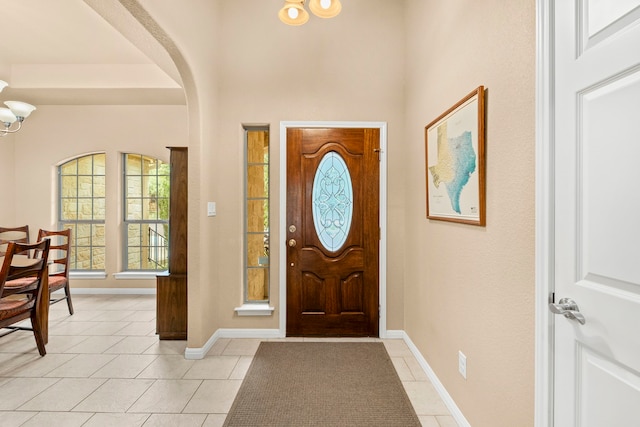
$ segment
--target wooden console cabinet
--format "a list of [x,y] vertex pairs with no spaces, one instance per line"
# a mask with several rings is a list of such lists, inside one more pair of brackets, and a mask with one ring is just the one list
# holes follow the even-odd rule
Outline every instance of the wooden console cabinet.
[[170,183],[169,238],[169,269],[167,273],[157,276],[156,332],[161,340],[187,340],[187,225],[188,211],[187,207],[188,173],[188,152],[186,147],[168,147],[170,151],[170,166],[171,170]]

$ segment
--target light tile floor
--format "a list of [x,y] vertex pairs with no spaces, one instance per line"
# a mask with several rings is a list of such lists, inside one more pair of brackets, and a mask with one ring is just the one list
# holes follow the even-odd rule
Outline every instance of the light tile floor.
[[[155,295],[75,295],[74,300],[75,314],[70,316],[63,301],[50,307],[50,334],[46,357],[39,357],[32,332],[17,332],[0,339],[0,425],[4,427],[23,426],[120,426],[201,426],[206,427],[221,426],[261,341],[257,339],[219,339],[203,360],[187,360],[183,357],[187,341],[160,341],[155,334]],[[451,427],[457,425],[403,340],[382,340],[424,427]]]

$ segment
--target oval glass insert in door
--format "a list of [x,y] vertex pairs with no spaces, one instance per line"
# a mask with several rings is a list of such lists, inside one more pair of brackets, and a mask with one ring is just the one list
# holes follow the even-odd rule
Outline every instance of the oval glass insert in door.
[[353,212],[353,191],[351,177],[344,159],[336,151],[331,151],[322,158],[315,173],[312,190],[312,210],[315,229],[321,243],[327,250],[336,251],[344,244],[348,236],[351,225]]

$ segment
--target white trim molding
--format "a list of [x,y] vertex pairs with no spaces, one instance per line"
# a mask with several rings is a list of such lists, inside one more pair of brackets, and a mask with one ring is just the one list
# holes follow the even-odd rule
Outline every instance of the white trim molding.
[[100,280],[108,278],[106,272],[102,271],[69,271],[69,279],[78,279],[82,280],[86,279],[93,280]]
[[[287,189],[286,174],[287,170],[286,143],[287,128],[376,128],[380,130],[380,185],[379,189],[380,203],[380,211],[379,215],[380,227],[379,260],[379,336],[387,339],[386,323],[387,319],[386,300],[387,254],[387,141],[387,122],[316,121],[280,121],[280,151],[279,155],[280,169],[280,213],[279,224],[280,228],[279,241],[286,242],[286,199]],[[280,310],[279,325],[282,336],[286,335],[286,256],[280,252],[279,277],[279,298]],[[285,246],[280,244],[278,250]]]
[[553,77],[554,61],[552,24],[553,20],[553,0],[536,0],[536,106],[535,140],[536,146],[536,164],[535,177],[536,189],[535,204],[536,214],[535,237],[536,241],[535,258],[535,353],[534,427],[553,427],[553,320],[548,309],[549,297],[554,288],[552,275],[554,254],[553,250],[554,180],[553,169],[554,161],[553,157],[554,131]]
[[285,338],[278,329],[218,329],[208,340],[203,347],[197,348],[190,348],[188,346],[185,350],[185,359],[194,360],[203,359],[217,341],[222,338],[239,338],[268,339]]
[[386,336],[380,338],[391,339],[404,339],[406,335],[404,331],[402,330],[387,330],[386,332]]
[[[122,295],[156,295],[156,287],[150,288],[80,288],[71,286],[71,290],[72,294],[98,295],[99,294]],[[62,290],[57,291],[62,294],[65,292]]]
[[449,410],[452,416],[460,427],[470,427],[470,423],[466,419],[463,414],[457,406],[454,401],[438,378],[433,370],[405,331],[394,331],[394,335],[397,332],[401,334],[403,339],[431,382],[437,392]]
[[271,316],[275,308],[270,306],[266,303],[258,303],[256,304],[244,304],[241,306],[234,309],[238,316]]
[[111,274],[117,280],[156,280],[159,275],[167,275],[168,271],[163,271],[152,272],[148,271],[125,271]]

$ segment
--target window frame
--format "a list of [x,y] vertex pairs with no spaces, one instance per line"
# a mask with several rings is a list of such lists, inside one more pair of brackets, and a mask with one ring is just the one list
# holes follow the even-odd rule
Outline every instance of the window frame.
[[[170,164],[157,157],[139,153],[123,152],[121,155],[122,166],[121,170],[122,176],[122,191],[120,195],[122,206],[122,243],[120,246],[122,266],[118,275],[123,277],[131,275],[142,274],[153,274],[163,272],[168,270],[169,262],[168,254],[169,240],[169,215],[167,211],[167,219],[128,219],[128,201],[132,199],[139,199],[143,201],[143,205],[145,199],[153,199],[150,197],[145,197],[143,193],[138,197],[129,197],[127,177],[140,177],[142,186],[146,177],[155,177],[157,183],[159,177],[166,176],[170,186]],[[166,249],[165,267],[155,269],[145,268],[130,268],[129,263],[129,250],[134,246],[129,245],[129,226],[136,224],[140,225],[141,229],[146,225],[152,225],[165,226],[166,230],[166,235],[162,236],[166,241]],[[156,163],[156,174],[144,174],[142,166],[140,175],[127,174],[127,162],[128,156],[140,156],[141,165],[145,158],[154,160]],[[166,175],[158,173],[161,165],[165,165],[169,169]],[[147,246],[140,244],[140,254],[145,246],[150,252],[152,249],[150,242]],[[163,197],[169,204],[169,196],[167,193],[167,197]],[[155,199],[157,203],[160,198],[156,195]]]
[[[246,306],[258,305],[262,306],[270,304],[271,290],[271,280],[270,276],[271,270],[270,256],[267,254],[268,260],[266,266],[252,266],[249,260],[249,235],[262,235],[266,237],[269,246],[271,239],[271,228],[270,219],[271,203],[269,183],[270,183],[270,164],[272,148],[270,138],[270,129],[269,125],[243,125],[243,146],[244,156],[243,179],[244,194],[243,201],[243,239],[244,243],[243,250],[243,305]],[[249,163],[249,132],[267,132],[267,137],[269,138],[268,155],[267,161],[258,163],[255,162]],[[267,204],[267,210],[266,229],[261,232],[250,232],[248,223],[249,215],[249,201],[265,201]],[[248,178],[250,166],[261,166],[266,168],[266,176],[267,180],[266,193],[265,197],[249,197],[249,180]],[[249,272],[254,269],[263,269],[267,282],[267,298],[261,300],[249,299]]]
[[[106,152],[93,152],[76,156],[59,163],[56,168],[58,177],[57,188],[58,192],[57,223],[59,229],[64,229],[71,225],[72,230],[72,237],[70,243],[70,252],[69,269],[70,275],[78,276],[82,275],[100,277],[105,276],[107,264],[106,259],[107,255],[106,234],[106,219],[107,157]],[[89,220],[83,219],[63,219],[64,204],[64,199],[75,199],[78,208],[80,199],[86,199],[89,197],[79,197],[77,190],[80,187],[79,180],[82,176],[87,177],[91,177],[91,183],[92,217],[95,212],[95,199],[104,199],[104,218],[100,220],[93,219]],[[81,246],[89,249],[89,262],[90,268],[78,269],[78,243],[79,237],[77,231],[79,225],[91,225],[91,231],[89,234],[90,242],[89,246]],[[63,177],[69,177],[74,176],[76,179],[76,194],[74,198],[70,197],[64,197],[63,186]],[[93,228],[95,224],[104,228],[105,240],[103,245],[94,245],[94,237]],[[91,157],[91,175],[81,174],[78,167],[79,160]],[[104,195],[101,197],[96,197],[94,193],[96,176],[103,177],[104,183]],[[94,262],[95,248],[102,248],[104,259],[102,268],[93,268]],[[104,155],[104,173],[101,175],[95,173],[95,156]],[[76,162],[76,173],[63,175],[63,167],[72,162]],[[76,208],[76,213],[80,210]]]

